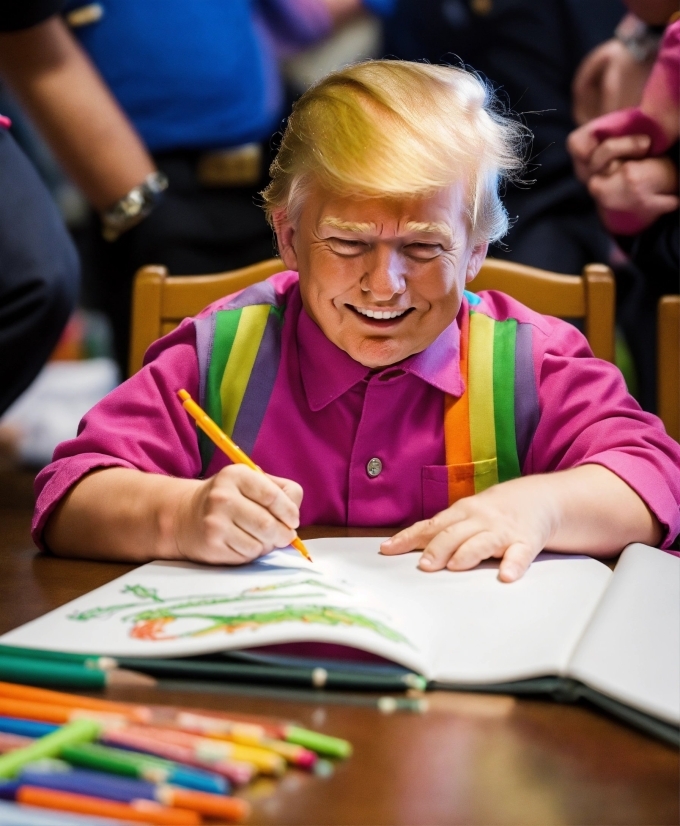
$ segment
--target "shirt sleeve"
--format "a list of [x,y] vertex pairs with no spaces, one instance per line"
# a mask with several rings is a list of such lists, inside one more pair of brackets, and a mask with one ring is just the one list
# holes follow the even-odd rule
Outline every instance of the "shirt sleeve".
[[62,5],[62,0],[5,0],[0,6],[0,32],[10,32],[22,30],[37,25],[52,16],[60,12]]
[[661,547],[669,548],[680,532],[680,445],[668,436],[659,418],[643,411],[627,391],[622,375],[613,364],[594,358],[583,335],[568,323],[553,320],[552,329],[546,334],[535,328],[536,339],[543,339],[534,350],[540,410],[540,417],[525,464],[524,473],[542,473],[566,469],[588,464],[600,464],[615,473],[635,491],[659,520],[665,533]]
[[81,421],[76,438],[62,443],[56,448],[52,463],[40,472],[35,481],[36,503],[32,531],[34,540],[39,547],[44,548],[43,532],[48,517],[65,494],[84,476],[96,468],[122,467],[184,478],[198,478],[201,472],[201,462],[195,425],[183,408],[176,394],[179,389],[186,389],[194,398],[198,398],[199,374],[193,321],[188,320],[167,336],[155,343],[148,352],[145,367],[117,388],[89,411]]

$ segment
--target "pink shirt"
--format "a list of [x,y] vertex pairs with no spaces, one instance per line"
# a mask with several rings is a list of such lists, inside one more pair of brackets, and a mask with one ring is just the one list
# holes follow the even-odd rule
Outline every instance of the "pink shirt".
[[[281,361],[271,397],[251,456],[265,471],[298,481],[305,491],[301,512],[301,525],[398,526],[433,515],[447,506],[443,409],[445,393],[458,396],[464,388],[459,366],[459,327],[455,321],[425,351],[377,372],[360,365],[329,341],[303,309],[295,272],[284,272],[270,279],[278,294],[286,294]],[[593,357],[583,336],[571,324],[539,315],[501,293],[486,292],[476,309],[500,320],[512,318],[531,325],[538,424],[524,453],[522,474],[541,473],[591,463],[603,465],[622,477],[642,498],[666,528],[664,547],[669,546],[680,531],[680,446],[666,435],[658,418],[642,411],[629,395],[617,368]],[[96,467],[121,466],[187,478],[199,478],[201,465],[195,426],[175,395],[180,387],[199,398],[199,374],[194,323],[189,319],[149,349],[144,368],[94,407],[82,420],[77,438],[58,446],[53,461],[36,479],[37,502],[32,534],[39,545],[47,516],[74,483]],[[208,469],[208,476],[230,461],[217,450]],[[373,477],[366,471],[370,459],[379,459],[383,469]],[[200,313],[204,316],[228,303],[228,296]]]

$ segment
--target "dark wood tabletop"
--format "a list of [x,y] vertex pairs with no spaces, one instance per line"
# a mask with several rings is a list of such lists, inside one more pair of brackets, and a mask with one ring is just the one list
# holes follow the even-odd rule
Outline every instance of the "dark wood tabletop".
[[[107,691],[110,698],[272,715],[351,740],[355,754],[326,779],[291,770],[280,780],[260,780],[242,792],[253,804],[252,824],[513,824],[544,826],[574,824],[679,824],[679,752],[585,705],[564,705],[545,700],[439,692],[429,693],[429,709],[423,713],[405,712],[381,713],[375,705],[376,695],[349,695],[350,705],[257,696],[189,691],[117,688]],[[0,472],[0,633],[4,633],[130,570],[125,564],[57,559],[38,553],[30,541],[30,475]]]

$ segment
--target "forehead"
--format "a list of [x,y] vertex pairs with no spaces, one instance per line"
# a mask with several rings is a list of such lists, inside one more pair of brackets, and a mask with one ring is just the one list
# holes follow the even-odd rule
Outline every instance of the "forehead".
[[312,190],[303,209],[306,218],[319,228],[335,229],[352,232],[371,232],[389,229],[400,232],[449,233],[467,218],[462,196],[463,188],[459,185],[454,185],[425,196],[398,196],[362,197],[339,195],[319,189]]

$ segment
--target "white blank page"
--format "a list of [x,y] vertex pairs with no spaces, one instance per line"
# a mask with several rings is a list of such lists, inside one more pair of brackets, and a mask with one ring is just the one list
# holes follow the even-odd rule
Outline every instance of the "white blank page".
[[578,645],[569,667],[569,675],[618,700],[672,723],[680,723],[680,558],[641,544],[632,544],[625,549],[616,567],[614,575],[584,637]]

